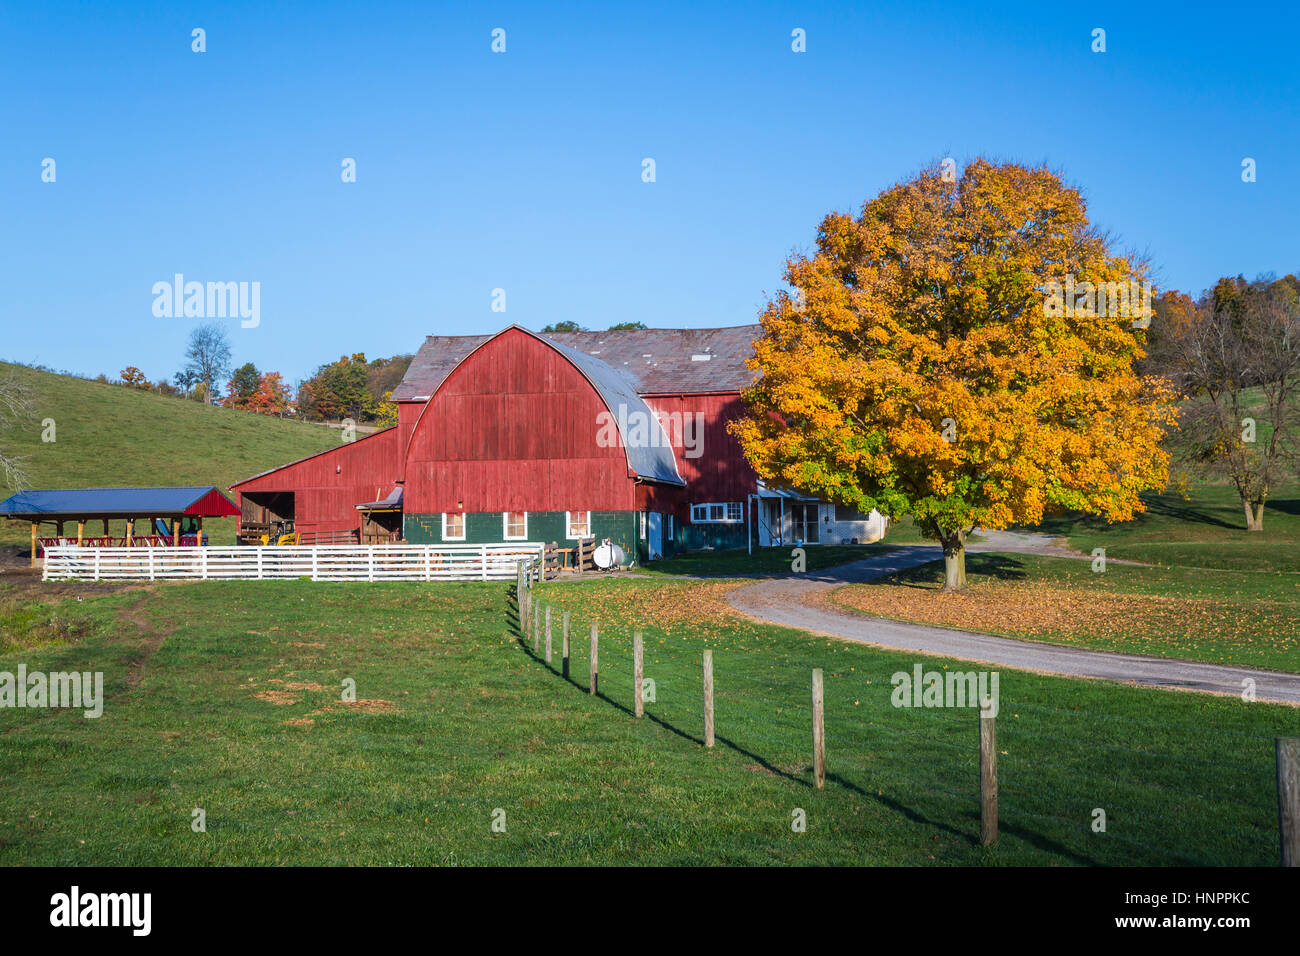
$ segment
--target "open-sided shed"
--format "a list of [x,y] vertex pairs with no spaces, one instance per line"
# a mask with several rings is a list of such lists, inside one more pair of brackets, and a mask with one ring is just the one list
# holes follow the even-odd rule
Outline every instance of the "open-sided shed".
[[[77,544],[86,542],[86,522],[100,520],[103,524],[103,539],[109,539],[109,520],[125,521],[123,538],[95,542],[119,546],[164,543],[180,546],[182,520],[192,519],[195,545],[202,542],[202,518],[236,516],[240,510],[214,486],[185,486],[180,487],[142,487],[78,489],[35,489],[17,493],[0,503],[0,515],[8,519],[31,522],[31,562],[34,567],[38,548],[63,539],[65,522],[77,522]],[[160,519],[171,529],[170,543],[161,534],[135,535],[135,522],[142,518],[149,522],[152,531]],[[42,539],[39,534],[40,524],[53,524],[57,536]]]

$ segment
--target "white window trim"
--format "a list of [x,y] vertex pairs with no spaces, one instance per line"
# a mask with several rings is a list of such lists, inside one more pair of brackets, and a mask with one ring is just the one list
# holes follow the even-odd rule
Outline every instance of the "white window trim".
[[460,536],[450,536],[447,532],[447,518],[449,513],[442,513],[442,541],[464,541],[466,536],[467,522],[465,515],[462,511],[461,513],[452,513],[458,514],[461,519],[462,525],[462,530]]
[[[690,519],[692,524],[744,524],[744,502],[702,502],[691,504],[690,509]],[[708,516],[708,509],[715,507],[723,507],[723,514],[727,515],[728,505],[739,505],[741,514],[738,518],[729,518],[725,517],[717,519],[707,517],[701,518],[696,517],[696,509],[702,508],[707,510],[703,513]]]
[[527,532],[528,522],[528,512],[522,512],[524,519],[524,533],[521,535],[513,535],[509,534],[509,518],[512,513],[507,511],[502,513],[503,529],[503,540],[527,540],[528,536]]
[[[566,511],[566,537],[570,540],[577,540],[582,537],[592,537],[591,522],[591,511],[581,512],[574,512]],[[573,529],[572,518],[573,514],[585,514],[587,519],[586,521],[587,529],[586,533],[582,535],[576,534]]]
[[648,540],[647,527],[647,512],[644,511],[640,512],[639,535],[641,541]]

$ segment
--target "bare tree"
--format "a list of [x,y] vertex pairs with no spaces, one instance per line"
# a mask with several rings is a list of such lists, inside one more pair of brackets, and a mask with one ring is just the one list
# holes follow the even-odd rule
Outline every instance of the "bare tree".
[[[0,436],[17,426],[29,423],[33,418],[34,403],[30,387],[18,381],[11,373],[0,383]],[[13,453],[11,443],[0,444],[0,475],[5,486],[21,492],[27,485],[27,474],[23,466],[25,457]]]
[[216,323],[209,323],[195,328],[191,334],[185,355],[187,362],[184,372],[191,374],[194,384],[204,384],[208,402],[215,395],[220,385],[230,374],[232,353],[228,336],[224,328]]
[[1185,458],[1205,472],[1228,478],[1240,496],[1248,530],[1262,531],[1264,506],[1277,483],[1294,471],[1297,459],[1295,434],[1300,416],[1300,307],[1294,281],[1290,277],[1276,282],[1248,285],[1225,280],[1192,309],[1184,309],[1163,335],[1159,359],[1164,374],[1190,398],[1179,419],[1186,445]]

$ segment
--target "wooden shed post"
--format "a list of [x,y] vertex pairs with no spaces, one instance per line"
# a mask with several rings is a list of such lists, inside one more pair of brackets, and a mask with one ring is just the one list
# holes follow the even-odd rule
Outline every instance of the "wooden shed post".
[[197,517],[196,542],[196,547],[202,547],[203,529],[203,516],[201,515]]
[[38,522],[34,521],[31,524],[31,546],[30,567],[34,568],[36,564],[37,545],[38,533]]
[[85,523],[84,519],[79,519],[78,523],[77,540],[78,546],[82,546],[84,539],[84,535]]
[[130,547],[132,544],[134,533],[135,518],[131,518],[127,520],[126,527],[126,546]]
[[172,547],[179,547],[180,531],[180,518],[173,518],[172,525]]
[[103,536],[107,538],[109,535],[109,520],[106,516],[102,519],[103,529]]

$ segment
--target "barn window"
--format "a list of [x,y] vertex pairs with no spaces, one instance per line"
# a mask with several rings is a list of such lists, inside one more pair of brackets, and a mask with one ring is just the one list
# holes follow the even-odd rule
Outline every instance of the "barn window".
[[444,541],[465,540],[465,517],[463,513],[442,513],[442,524],[443,530],[442,537]]
[[743,508],[741,502],[728,502],[724,503],[714,503],[696,504],[691,506],[691,513],[692,523],[740,523],[743,519]]
[[504,512],[503,517],[503,535],[505,539],[527,539],[527,512]]
[[640,540],[647,540],[647,513],[643,511],[640,514]]
[[581,512],[567,512],[567,537],[573,539],[588,537],[590,533],[590,510]]

